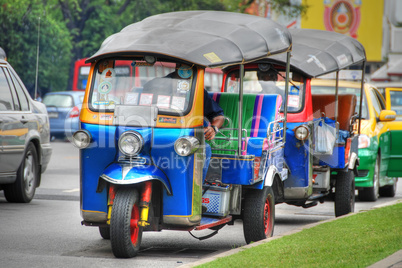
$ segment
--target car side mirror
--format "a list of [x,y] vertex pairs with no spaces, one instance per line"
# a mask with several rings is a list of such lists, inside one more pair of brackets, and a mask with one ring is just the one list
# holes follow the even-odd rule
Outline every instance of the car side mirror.
[[379,117],[379,121],[392,121],[396,119],[396,112],[391,110],[382,110]]

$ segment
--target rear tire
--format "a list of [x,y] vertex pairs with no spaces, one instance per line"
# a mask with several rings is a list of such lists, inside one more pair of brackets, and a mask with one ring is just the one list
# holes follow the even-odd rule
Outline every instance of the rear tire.
[[359,200],[364,201],[375,201],[378,199],[379,195],[379,188],[380,168],[380,161],[379,159],[380,155],[377,155],[374,172],[373,177],[373,185],[372,187],[368,187],[361,190],[359,190]]
[[395,179],[395,181],[393,185],[388,185],[380,188],[379,191],[380,196],[385,197],[394,197],[396,193],[397,185],[397,180],[399,179]]
[[352,170],[349,170],[346,172],[339,171],[337,175],[335,187],[335,216],[338,217],[349,213],[354,212],[355,202],[355,187],[354,174]]
[[29,143],[26,150],[24,157],[20,166],[17,171],[17,176],[16,180],[13,184],[9,184],[4,186],[4,193],[5,197],[8,202],[23,203],[29,203],[33,199],[38,182],[39,178],[39,163],[37,153],[35,146],[31,143]]
[[132,188],[122,188],[117,191],[113,204],[110,225],[110,237],[113,254],[118,258],[128,258],[135,257],[139,252],[142,236],[143,227],[138,225],[140,218],[139,198],[138,191]]
[[243,221],[243,226],[244,236],[247,244],[264,239],[273,235],[275,214],[275,202],[274,195],[273,191],[271,187],[265,187],[261,190],[251,190],[246,194],[244,206]]

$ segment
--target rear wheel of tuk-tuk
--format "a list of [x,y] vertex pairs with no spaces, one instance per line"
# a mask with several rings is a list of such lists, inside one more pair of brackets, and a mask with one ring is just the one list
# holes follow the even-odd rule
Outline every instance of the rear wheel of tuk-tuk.
[[122,188],[117,191],[113,204],[110,223],[110,236],[113,254],[119,258],[130,258],[136,256],[140,248],[143,228],[138,224],[140,217],[138,190],[131,188]]
[[245,196],[243,218],[243,226],[244,236],[247,244],[253,241],[258,241],[272,236],[274,228],[275,210],[275,202],[274,195],[273,191],[271,187],[265,187],[261,190],[249,190]]
[[354,174],[352,170],[348,170],[347,172],[339,171],[336,178],[335,189],[335,216],[338,217],[349,213],[354,212],[355,202],[355,189]]

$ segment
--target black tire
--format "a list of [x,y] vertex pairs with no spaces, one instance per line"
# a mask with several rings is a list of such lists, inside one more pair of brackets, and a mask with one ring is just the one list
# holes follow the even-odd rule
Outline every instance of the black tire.
[[36,188],[38,184],[39,176],[39,163],[37,153],[35,146],[30,142],[27,147],[21,164],[17,171],[17,176],[16,180],[13,184],[9,184],[4,186],[4,193],[5,197],[8,202],[21,203],[30,203],[34,196]]
[[113,204],[110,223],[110,237],[113,254],[118,258],[128,258],[135,257],[140,249],[143,227],[139,226],[138,222],[140,218],[140,213],[138,191],[132,188],[122,188],[117,191]]
[[375,201],[378,199],[379,195],[379,190],[380,166],[380,155],[377,155],[374,172],[373,177],[373,186],[369,187],[359,190],[359,200],[364,201]]
[[352,170],[349,170],[346,172],[339,171],[336,179],[335,190],[335,216],[338,217],[349,213],[354,212],[355,202],[355,187],[354,174]]
[[106,226],[108,227],[99,227],[99,232],[102,238],[108,240],[110,239],[110,226]]
[[392,185],[388,185],[380,188],[379,191],[380,196],[385,197],[394,197],[396,193],[397,187],[397,179],[395,179],[395,183]]
[[274,195],[273,191],[271,187],[265,187],[261,190],[252,190],[248,191],[245,197],[244,203],[243,222],[243,226],[244,236],[247,244],[264,239],[273,235],[275,216],[275,202]]

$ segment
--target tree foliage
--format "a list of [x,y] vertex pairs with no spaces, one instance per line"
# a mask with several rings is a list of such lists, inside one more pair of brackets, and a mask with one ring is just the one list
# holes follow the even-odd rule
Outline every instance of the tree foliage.
[[39,88],[45,91],[71,90],[74,65],[75,61],[81,58],[88,57],[96,52],[105,38],[128,25],[139,21],[149,16],[161,13],[186,10],[220,10],[238,12],[242,12],[254,2],[268,1],[273,9],[291,11],[291,15],[299,14],[304,11],[306,7],[294,5],[294,0],[134,0],[12,0],[0,0],[0,46],[4,48],[8,55],[8,59],[29,89],[33,91],[35,79],[38,24],[40,19]]
[[38,88],[46,91],[50,89],[61,90],[65,89],[68,76],[68,64],[71,57],[70,53],[72,45],[70,40],[70,36],[64,23],[50,15],[39,0],[23,1],[11,1],[0,0],[0,38],[0,45],[7,53],[8,60],[17,72],[32,95],[35,85],[38,30],[40,21],[39,63],[38,82]]

